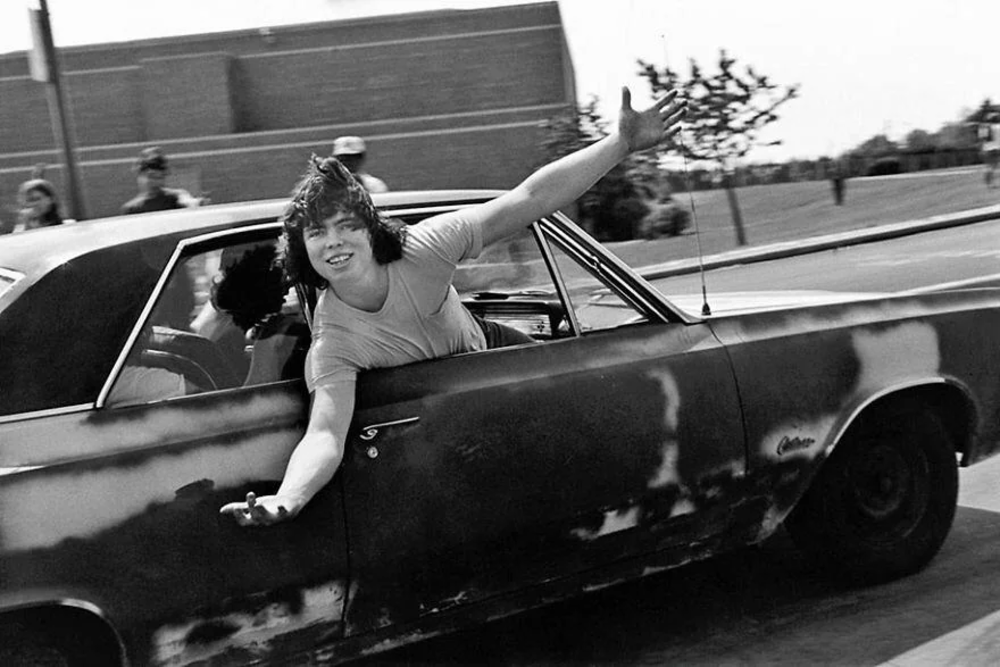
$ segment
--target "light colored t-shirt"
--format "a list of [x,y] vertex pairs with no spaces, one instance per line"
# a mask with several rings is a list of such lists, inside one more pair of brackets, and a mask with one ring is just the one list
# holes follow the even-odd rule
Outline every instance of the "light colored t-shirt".
[[341,382],[354,383],[358,370],[388,367],[470,351],[486,350],[486,342],[482,330],[463,305],[451,282],[457,264],[464,259],[477,257],[482,249],[482,233],[480,221],[463,210],[428,219],[408,228],[402,258],[387,265],[389,285],[387,298],[379,312],[368,312],[354,308],[343,302],[328,288],[320,291],[314,316],[311,346],[306,359],[306,382],[310,392],[319,387]]

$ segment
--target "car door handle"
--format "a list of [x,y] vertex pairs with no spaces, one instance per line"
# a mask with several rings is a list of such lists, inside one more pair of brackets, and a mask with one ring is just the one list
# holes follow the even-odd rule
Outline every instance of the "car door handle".
[[[378,434],[380,429],[395,426],[413,423],[419,421],[419,417],[410,417],[407,418],[365,426],[360,429],[359,437],[362,441],[369,442],[375,438]],[[366,455],[371,459],[377,458],[379,454],[378,448],[374,445],[369,445],[366,449]]]
[[365,426],[360,429],[359,438],[365,441],[372,441],[378,434],[380,429],[388,427],[402,425],[412,423],[419,421],[419,417],[410,417],[402,419]]

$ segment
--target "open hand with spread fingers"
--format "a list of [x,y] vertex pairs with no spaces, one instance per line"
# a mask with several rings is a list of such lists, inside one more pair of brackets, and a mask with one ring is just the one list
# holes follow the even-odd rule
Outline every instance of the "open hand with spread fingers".
[[288,508],[291,503],[279,496],[262,496],[258,498],[253,492],[248,492],[245,502],[230,503],[221,508],[220,514],[232,516],[240,526],[266,526],[292,518],[293,514]]
[[686,101],[678,99],[678,91],[674,88],[655,101],[653,105],[641,112],[633,109],[631,105],[631,94],[628,87],[623,87],[618,127],[619,134],[627,143],[629,150],[633,152],[648,149],[674,136],[681,128],[679,123],[686,111]]

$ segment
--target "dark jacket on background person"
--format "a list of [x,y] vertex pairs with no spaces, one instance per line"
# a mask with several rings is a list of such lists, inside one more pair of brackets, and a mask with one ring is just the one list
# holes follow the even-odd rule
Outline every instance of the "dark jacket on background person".
[[162,189],[153,194],[141,193],[121,206],[121,213],[125,215],[186,208],[181,202],[181,197],[179,193],[169,189]]

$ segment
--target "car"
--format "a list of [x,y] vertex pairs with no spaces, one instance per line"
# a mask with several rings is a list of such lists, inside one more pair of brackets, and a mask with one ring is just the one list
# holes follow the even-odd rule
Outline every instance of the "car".
[[[958,469],[997,453],[1000,406],[1000,291],[985,289],[909,295],[713,295],[714,313],[660,292],[560,212],[539,220],[519,235],[458,266],[453,282],[470,311],[529,333],[533,342],[361,373],[345,460],[333,479],[292,522],[247,529],[218,512],[223,504],[275,489],[307,422],[308,399],[301,370],[315,292],[261,279],[281,234],[282,200],[216,206],[86,222],[0,238],[0,663],[189,665],[336,663],[761,542],[784,525],[821,573],[850,581],[879,582],[913,574],[929,563],[946,538],[956,509]],[[376,206],[407,223],[490,199],[496,191],[443,191],[376,194]]]

